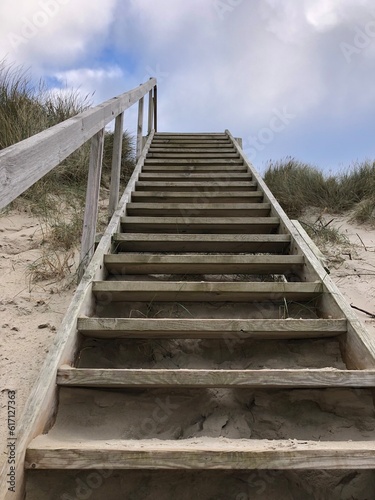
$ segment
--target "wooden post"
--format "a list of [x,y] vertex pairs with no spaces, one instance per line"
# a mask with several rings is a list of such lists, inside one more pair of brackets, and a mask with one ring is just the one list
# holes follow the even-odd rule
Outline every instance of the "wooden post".
[[153,128],[153,94],[152,89],[149,93],[149,98],[148,102],[149,106],[148,113],[148,133],[147,135],[149,136]]
[[124,117],[124,113],[120,113],[116,118],[114,135],[113,152],[112,161],[111,180],[109,200],[109,218],[111,218],[117,207],[119,198],[120,181],[123,138]]
[[157,85],[155,85],[154,88],[154,127],[156,133],[158,129],[157,124]]
[[142,130],[143,132],[143,117],[144,101],[144,97],[143,97],[139,100],[138,117],[137,140],[137,149],[136,160],[138,161],[139,158],[141,154],[143,147]]
[[88,178],[84,219],[82,241],[81,246],[80,263],[78,276],[78,280],[80,281],[94,253],[95,238],[98,210],[99,196],[101,176],[103,156],[104,134],[104,129],[102,129],[92,138],[91,143],[90,160]]

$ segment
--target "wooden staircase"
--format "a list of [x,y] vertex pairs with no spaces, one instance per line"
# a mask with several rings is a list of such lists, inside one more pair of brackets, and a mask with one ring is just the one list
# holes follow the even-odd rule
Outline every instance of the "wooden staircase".
[[[97,252],[84,284],[86,298],[72,307],[69,322],[76,336],[59,347],[62,354],[56,363],[59,404],[49,426],[29,443],[25,456],[27,500],[84,498],[112,500],[122,498],[230,498],[244,500],[256,491],[245,480],[253,472],[274,470],[276,481],[284,481],[288,474],[304,474],[307,470],[332,471],[344,479],[355,470],[367,488],[375,478],[369,470],[375,468],[375,419],[372,396],[375,383],[375,344],[349,308],[310,247],[307,236],[288,219],[229,132],[216,134],[151,134],[134,175],[105,236]],[[292,498],[315,498],[313,481],[301,475],[301,495]],[[267,487],[259,498],[276,499],[284,498],[263,477]],[[343,441],[341,430],[350,421],[352,439]],[[221,492],[223,481],[231,487],[231,496]]]

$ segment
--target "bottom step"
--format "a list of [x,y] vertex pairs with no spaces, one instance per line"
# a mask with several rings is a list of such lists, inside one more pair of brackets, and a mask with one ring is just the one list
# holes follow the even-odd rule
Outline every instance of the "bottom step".
[[375,469],[375,441],[346,442],[285,440],[253,440],[217,438],[197,438],[177,441],[145,440],[61,441],[52,439],[47,436],[39,436],[30,445],[27,451],[25,467],[28,469],[233,469]]

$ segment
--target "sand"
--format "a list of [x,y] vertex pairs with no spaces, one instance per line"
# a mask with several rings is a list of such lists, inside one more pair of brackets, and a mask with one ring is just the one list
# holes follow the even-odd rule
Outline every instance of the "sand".
[[[185,439],[204,436],[229,438],[278,439],[373,439],[375,426],[371,391],[332,390],[324,391],[274,391],[272,399],[263,391],[211,391],[182,391],[173,396],[182,409],[174,419],[169,419],[157,431],[158,439]],[[8,389],[17,390],[17,416],[21,416],[26,401],[74,291],[53,280],[31,283],[29,273],[30,265],[40,258],[43,248],[43,233],[37,219],[26,213],[12,212],[0,217],[0,421],[6,423],[6,395]],[[128,473],[114,472],[111,479],[129,499],[191,498],[190,493],[199,498],[246,500],[254,497],[272,499],[318,498],[372,500],[375,484],[374,473],[347,471],[328,474],[324,471],[279,473],[272,471],[261,473],[255,471],[256,478],[241,472],[231,475],[221,472],[174,472],[168,477],[164,471],[148,473],[147,479],[138,471],[132,473],[130,482]],[[253,341],[238,346],[230,353],[218,342],[212,351],[205,341],[167,341],[154,345],[122,341],[111,347],[102,342],[89,341],[80,366],[95,366],[100,358],[105,367],[133,367],[196,368],[205,367],[227,369],[294,367],[344,367],[337,342],[312,341],[311,350],[299,341],[270,342],[268,350]],[[375,314],[375,231],[349,222],[349,216],[331,216],[327,213],[324,218],[349,238],[347,244],[337,246],[327,245],[325,249],[332,278],[350,303]],[[82,390],[80,407],[86,418],[74,419],[67,404],[53,432],[58,436],[91,431],[86,422],[91,419],[96,433],[106,431],[103,422],[112,411],[120,438],[146,438],[139,424],[140,415],[147,413],[150,398],[148,392],[121,394]],[[84,482],[88,473],[71,472],[67,481],[67,498],[73,498],[78,476]],[[4,449],[6,426],[0,424],[0,466],[6,456]],[[375,320],[356,310],[358,316],[375,336]],[[41,478],[46,490],[45,498],[51,498],[50,482],[38,475],[34,478],[40,484]],[[93,489],[91,499],[102,498],[99,487]],[[124,404],[127,408],[128,425],[124,430],[123,413]],[[90,415],[91,398],[95,398],[96,411]],[[317,426],[309,427],[309,420],[321,422],[316,436]],[[68,402],[71,391],[64,389],[62,396]],[[112,496],[105,495],[108,500],[118,498],[114,485]],[[156,400],[168,396],[155,394]],[[133,304],[135,311],[141,308]],[[32,492],[27,498],[34,499]],[[120,352],[129,354],[120,357]]]

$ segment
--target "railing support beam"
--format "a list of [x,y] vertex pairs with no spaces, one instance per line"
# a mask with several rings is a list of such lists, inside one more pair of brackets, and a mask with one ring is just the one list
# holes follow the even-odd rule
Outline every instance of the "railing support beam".
[[153,92],[152,89],[149,93],[148,104],[149,105],[148,110],[148,133],[147,135],[149,136],[153,128],[153,120],[154,116],[153,111]]
[[80,281],[94,253],[97,220],[100,188],[102,166],[103,158],[104,134],[104,128],[94,135],[91,141],[91,145],[90,158],[86,199],[80,259],[80,263],[78,275],[78,280]]
[[144,97],[142,97],[139,101],[138,112],[138,116],[137,137],[137,149],[136,156],[137,162],[140,157],[143,147],[143,119],[144,101]]
[[115,125],[112,160],[111,180],[109,200],[109,218],[111,218],[117,207],[119,199],[120,182],[123,139],[124,117],[124,113],[122,113],[116,117]]
[[154,88],[154,125],[155,132],[159,131],[158,130],[157,113],[157,85],[155,85]]

